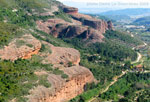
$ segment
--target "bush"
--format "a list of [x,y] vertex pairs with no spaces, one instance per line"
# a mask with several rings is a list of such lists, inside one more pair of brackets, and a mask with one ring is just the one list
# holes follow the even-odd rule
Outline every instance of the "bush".
[[53,70],[53,74],[58,75],[64,74],[63,73],[63,71],[62,71],[57,68]]
[[72,67],[73,66],[72,62],[69,62],[68,65],[68,67]]
[[63,74],[60,76],[64,79],[68,78],[68,76],[69,75]]
[[51,85],[48,81],[47,79],[47,75],[42,75],[44,76],[40,76],[39,79],[39,84],[45,86],[47,88],[51,87]]
[[34,46],[31,44],[27,44],[25,45],[31,48]]

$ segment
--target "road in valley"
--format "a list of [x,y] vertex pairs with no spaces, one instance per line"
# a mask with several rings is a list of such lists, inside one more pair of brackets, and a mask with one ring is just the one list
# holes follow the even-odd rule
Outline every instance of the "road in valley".
[[[115,77],[114,79],[113,77],[113,80],[105,89],[100,92],[100,94],[102,94],[108,91],[109,88],[117,82],[119,78],[120,78],[127,73],[127,69],[126,71],[122,71],[122,75],[121,73],[120,75]],[[98,95],[96,96],[87,102],[92,102],[100,95]]]
[[[125,75],[125,74],[129,72],[127,69],[126,71],[122,71],[122,73],[118,76],[116,76],[113,80],[105,89],[100,92],[100,94],[102,94],[108,91],[108,89],[118,81],[118,79]],[[140,61],[142,57],[142,55],[138,52],[137,51],[138,56],[136,60],[137,61],[130,62],[133,64],[140,62]],[[95,99],[96,101],[96,98],[100,95],[98,95],[94,97],[90,100],[87,102],[94,102]],[[150,71],[145,71],[142,73],[150,73]],[[143,42],[145,44],[142,46],[147,46],[147,43]],[[137,47],[135,47],[131,49],[133,49],[133,50]]]

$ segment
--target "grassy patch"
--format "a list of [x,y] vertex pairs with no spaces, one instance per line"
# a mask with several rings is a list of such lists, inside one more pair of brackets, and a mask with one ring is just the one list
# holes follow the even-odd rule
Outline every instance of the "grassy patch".
[[17,48],[18,48],[26,44],[27,43],[23,40],[17,40],[16,43]]
[[0,45],[1,47],[8,44],[10,41],[12,39],[16,36],[18,35],[18,31],[19,27],[15,25],[6,23],[0,22]]
[[42,85],[46,87],[47,88],[51,87],[51,85],[48,81],[47,78],[48,76],[47,75],[43,75],[39,77],[39,85]]
[[55,16],[58,18],[60,18],[68,22],[72,22],[70,18],[71,18],[69,15],[61,11],[57,12],[54,12]]
[[25,45],[31,48],[34,46],[31,44],[27,44]]
[[69,75],[63,74],[60,76],[64,79],[68,78],[68,76]]
[[64,73],[64,72],[60,70],[57,68],[53,70],[53,74],[58,75],[60,75]]
[[52,52],[50,48],[51,47],[46,44],[42,44],[42,46],[40,50],[40,52],[43,52],[51,54]]

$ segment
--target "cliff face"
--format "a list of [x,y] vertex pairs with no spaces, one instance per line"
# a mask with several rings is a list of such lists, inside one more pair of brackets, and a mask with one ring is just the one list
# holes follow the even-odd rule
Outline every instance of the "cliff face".
[[31,35],[27,34],[23,36],[20,38],[18,38],[14,39],[11,43],[10,42],[8,46],[6,46],[2,49],[0,49],[0,58],[3,59],[7,60],[11,60],[13,61],[19,59],[17,58],[27,59],[32,57],[32,55],[37,54],[39,51],[41,47],[41,43]]
[[102,20],[91,17],[91,16],[78,13],[78,9],[76,8],[65,6],[61,6],[62,10],[66,13],[70,15],[72,18],[72,22],[67,22],[61,19],[50,19],[46,21],[38,21],[36,22],[37,26],[38,29],[43,31],[49,34],[51,34],[56,37],[61,37],[72,38],[77,37],[79,36],[83,38],[83,40],[90,40],[88,41],[93,43],[98,42],[102,42],[103,37],[104,38],[103,34],[107,31],[105,30],[114,30],[112,22],[106,22]]
[[82,24],[83,25],[91,27],[96,30],[100,31],[102,35],[104,33],[105,33],[106,30],[113,30],[113,25],[111,21],[106,22],[106,21],[94,18],[93,18],[90,16],[82,14],[76,13],[71,13],[70,16],[71,14],[72,18],[76,20],[81,22]]
[[[48,75],[47,79],[48,81],[52,86],[49,88],[47,88],[43,86],[39,86],[35,87],[29,92],[30,94],[29,96],[25,96],[29,99],[29,102],[65,102],[75,97],[83,92],[84,92],[84,88],[87,83],[89,83],[93,82],[94,78],[92,73],[86,68],[81,66],[79,66],[80,58],[80,52],[72,48],[56,47],[46,42],[41,42],[29,34],[25,34],[25,35],[19,38],[14,39],[9,45],[2,49],[0,49],[0,58],[14,61],[20,58],[25,59],[31,58],[33,54],[37,54],[41,56],[41,58],[43,54],[45,56],[43,61],[46,60],[48,60],[46,62],[55,65],[53,66],[54,68],[56,67],[63,71],[64,73],[68,75],[68,78],[66,79],[61,78],[61,76],[52,74],[44,70],[40,70],[42,71],[40,72],[35,71],[35,74],[39,76],[44,75]],[[48,53],[40,52],[39,51],[41,48],[41,43],[48,46],[48,48],[50,48],[52,52],[53,53],[46,54]],[[67,63],[71,62],[76,66],[69,67]],[[61,64],[62,62],[63,64],[63,65]]]
[[51,89],[45,88],[41,86],[39,86],[31,91],[31,92],[29,93],[33,95],[29,96],[29,101],[32,102],[65,102],[71,99],[80,94],[84,91],[84,88],[87,82],[88,83],[93,82],[94,78],[91,72],[86,68],[79,66],[73,66],[75,67],[65,68],[64,71],[70,77],[66,80],[62,79],[58,76],[50,74],[48,77],[48,81],[52,84],[53,90]]

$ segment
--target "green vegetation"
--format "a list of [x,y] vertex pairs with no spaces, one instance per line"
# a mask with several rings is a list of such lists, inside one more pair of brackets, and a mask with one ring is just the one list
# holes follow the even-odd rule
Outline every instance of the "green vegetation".
[[71,63],[70,61],[68,64],[68,67],[72,67],[73,65],[72,61]]
[[[73,45],[67,43],[60,39],[56,38],[53,36],[44,32],[38,30],[37,29],[35,33],[32,33],[32,35],[36,38],[40,40],[45,41],[55,46],[65,47],[69,48],[67,47],[73,47]],[[42,45],[43,46],[42,49],[44,49],[44,46]],[[42,37],[41,38],[41,36],[42,36]]]
[[36,76],[33,73],[31,65],[30,67],[29,64],[31,62],[24,60],[18,60],[14,62],[15,63],[8,61],[0,61],[0,91],[1,89],[0,93],[1,93],[0,97],[0,101],[5,102],[3,101],[8,101],[10,99],[15,96],[19,97],[20,95],[24,95],[24,90],[25,86],[24,88],[21,87],[21,84],[24,84],[20,82],[24,82],[27,79],[33,80],[31,79]]
[[[124,70],[128,69],[129,65],[128,67],[125,63],[125,67],[122,66],[123,63],[127,61],[134,61],[137,57],[137,53],[130,48],[133,46],[139,45],[142,43],[136,39],[132,38],[130,35],[126,34],[116,31],[107,31],[105,35],[106,39],[101,43],[87,44],[87,42],[79,38],[67,39],[62,38],[62,39],[55,38],[51,35],[35,29],[35,20],[42,20],[44,21],[50,18],[59,18],[64,20],[68,22],[71,22],[70,16],[62,11],[60,10],[54,13],[54,16],[39,16],[39,13],[41,13],[45,10],[42,8],[50,8],[54,1],[56,6],[57,4],[55,0],[0,0],[0,47],[7,45],[10,41],[12,39],[22,35],[27,32],[28,33],[30,32],[35,37],[40,40],[53,44],[54,46],[69,47],[75,48],[79,50],[81,54],[81,60],[80,65],[84,66],[90,69],[90,70],[98,81],[98,84],[93,83],[85,85],[85,93],[71,100],[71,102],[83,102],[90,99],[94,96],[99,94],[100,90],[106,86],[111,82],[113,77],[119,75]],[[29,94],[29,90],[39,85],[42,85],[48,88],[52,86],[47,79],[47,75],[36,76],[33,72],[43,70],[48,73],[52,73],[58,75],[62,78],[66,80],[69,76],[67,75],[61,70],[57,68],[53,69],[51,64],[43,64],[41,63],[44,57],[38,56],[32,56],[32,58],[28,60],[19,59],[13,62],[4,60],[0,60],[0,102],[7,102],[12,99],[16,98],[17,102],[24,102],[28,100],[24,97]],[[102,100],[106,100],[109,98],[115,100],[120,100],[117,96],[118,93],[122,95],[127,95],[127,97],[131,96],[131,93],[135,92],[133,86],[141,83],[147,84],[143,87],[145,88],[149,81],[144,81],[149,75],[140,76],[136,75],[126,75],[126,77],[118,82],[120,86],[112,86],[113,88],[109,91],[101,95]],[[42,47],[39,52],[48,53],[52,53],[50,47],[46,44],[42,43]],[[23,40],[17,40],[16,43],[17,47],[22,47],[20,46],[25,45],[29,47],[33,47],[33,45],[27,43]],[[69,67],[74,66],[70,61],[68,64]],[[138,100],[142,100],[143,96],[140,94]],[[56,28],[62,25],[57,23]],[[145,95],[147,93],[150,91],[145,91]],[[139,83],[135,83],[135,80],[139,82]],[[108,18],[103,17],[104,20]],[[133,92],[130,92],[129,89],[133,91]],[[64,64],[61,61],[60,64]],[[132,77],[132,80],[128,79]],[[80,20],[84,20],[83,18]]]
[[[122,70],[125,70],[129,68],[125,65],[125,67],[122,66],[122,64],[129,60],[131,61],[136,60],[137,56],[137,53],[131,49],[131,48],[124,45],[119,44],[117,41],[113,41],[112,39],[119,39],[120,41],[124,41],[124,43],[132,44],[135,45],[140,43],[134,41],[129,35],[123,35],[121,32],[121,35],[119,35],[120,33],[113,31],[109,31],[107,32],[106,32],[105,36],[107,36],[107,37],[103,43],[98,43],[90,44],[86,45],[86,42],[79,38],[67,39],[62,39],[69,44],[72,44],[74,47],[75,48],[79,50],[81,54],[81,60],[80,65],[84,66],[90,69],[94,76],[99,82],[97,85],[91,85],[91,88],[87,89],[84,93],[71,100],[70,102],[83,102],[87,101],[93,97],[99,94],[100,90],[106,86],[111,82],[114,77],[121,74]],[[107,34],[108,32],[113,35],[111,35]],[[118,36],[115,35],[116,32]],[[133,41],[128,41],[131,40]],[[130,38],[127,38],[128,37]]]
[[17,40],[16,43],[16,45],[18,48],[21,47],[21,46],[26,44],[27,43],[23,40]]
[[33,26],[33,18],[32,20],[33,17],[26,14],[24,10],[20,9],[19,9],[15,12],[11,11],[14,9],[6,8],[0,8],[1,21],[5,20],[9,23],[14,24],[21,26],[25,26],[28,25]]
[[32,9],[39,9],[37,10],[44,8],[42,7],[47,7],[48,5],[47,6],[46,1],[45,3],[41,1],[43,0],[15,0],[16,2],[16,4],[17,2],[19,6],[25,8],[29,10]]
[[49,54],[53,52],[51,51],[50,47],[46,44],[42,44],[42,46],[40,50],[40,52],[42,52],[49,53]]
[[34,46],[31,44],[27,44],[25,45],[31,48]]
[[55,70],[54,68],[53,74],[58,75],[64,74],[63,73],[63,71],[59,70],[57,67]]
[[52,85],[48,82],[47,77],[47,75],[41,75],[43,76],[39,76],[39,85],[43,85],[48,88]]
[[[106,60],[106,59],[109,60],[121,61],[125,61],[127,59],[135,60],[137,56],[137,53],[131,49],[130,48],[126,48],[126,47],[119,44],[118,43],[106,40],[105,43],[96,43],[86,46],[84,46],[85,43],[85,45],[87,44],[80,39],[76,38],[73,39],[64,39],[64,41],[70,44],[70,43],[74,45],[73,46],[81,52],[81,54],[82,54],[86,55],[84,54],[90,55],[90,56],[86,56],[87,57],[89,61],[93,61],[97,59]],[[96,56],[94,57],[91,56],[93,55],[95,54],[99,55],[97,57]],[[100,57],[102,58],[98,58],[98,57],[99,56]],[[84,57],[85,59],[85,55]]]
[[67,14],[65,13],[60,10],[61,11],[57,12],[54,13],[57,18],[60,18],[68,22],[72,22],[70,18],[72,18]]
[[25,96],[29,94],[29,90],[33,88],[35,86],[42,85],[48,88],[49,87],[51,86],[47,79],[47,75],[38,76],[34,74],[35,71],[44,70],[45,70],[49,73],[53,73],[56,75],[61,75],[61,77],[65,79],[68,78],[68,75],[64,74],[64,72],[58,69],[53,69],[51,64],[44,64],[40,63],[42,59],[38,56],[34,56],[29,60],[25,60],[19,59],[13,62],[9,61],[4,61],[0,60],[0,94],[0,101],[3,102],[13,99],[15,97],[18,99],[16,100],[24,99],[24,95]]
[[124,44],[129,46],[134,45],[139,45],[143,43],[138,39],[131,37],[129,34],[117,31],[106,31],[105,37],[111,40],[119,40],[117,41],[121,44]]
[[[130,100],[134,100],[135,96],[136,98],[136,93],[141,90],[145,90],[146,91],[148,87],[149,86],[146,86],[150,84],[150,80],[147,80],[150,78],[150,74],[140,74],[130,73],[126,75],[111,87],[110,88],[107,92],[101,95],[100,96],[101,99],[103,99],[103,101],[106,100],[111,100],[122,102],[121,100],[128,100],[125,102],[129,102]],[[148,102],[148,101],[148,99],[150,99],[150,97],[147,99],[147,101],[138,101],[139,102]],[[122,95],[125,98],[121,98]],[[143,100],[146,100],[146,99],[143,98]],[[142,98],[138,97],[139,98],[141,99]]]
[[150,16],[146,16],[146,17],[139,18],[134,21],[133,24],[142,25],[144,25],[148,27],[150,26]]
[[44,8],[45,6],[45,8],[51,5],[48,5],[48,0],[0,0],[0,6],[2,7],[13,8],[17,8],[17,9],[21,7],[22,8],[29,10],[33,9],[38,10],[40,10]]
[[15,25],[6,23],[0,22],[0,47],[4,46],[4,45],[8,44],[9,41],[13,38],[18,35],[19,27]]
[[64,79],[68,78],[68,76],[69,75],[63,74],[60,76]]

